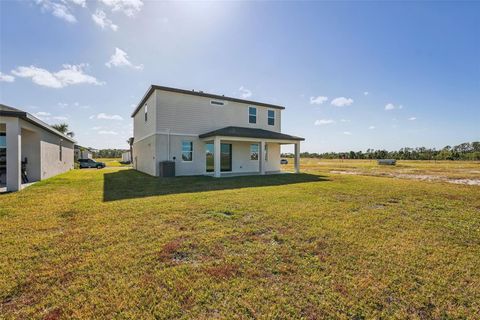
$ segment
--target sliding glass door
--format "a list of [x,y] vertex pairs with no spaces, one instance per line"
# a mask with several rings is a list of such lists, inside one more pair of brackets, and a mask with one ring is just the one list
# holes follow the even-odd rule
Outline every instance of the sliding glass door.
[[[232,171],[232,144],[221,143],[221,154],[220,158],[221,166],[221,172],[227,172]],[[206,160],[206,172],[214,172],[214,144],[212,143],[205,144]]]

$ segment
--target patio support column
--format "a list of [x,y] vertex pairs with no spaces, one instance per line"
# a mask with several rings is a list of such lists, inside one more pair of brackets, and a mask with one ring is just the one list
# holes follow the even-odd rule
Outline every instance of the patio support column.
[[214,177],[220,177],[221,175],[221,141],[219,137],[215,137],[214,140]]
[[6,122],[6,135],[7,171],[7,175],[6,179],[7,185],[7,191],[16,191],[20,190],[21,186],[21,129],[18,117]]
[[299,173],[300,171],[300,141],[299,141],[295,143],[295,159],[294,163],[295,173]]
[[259,164],[260,168],[259,169],[261,175],[265,175],[265,141],[261,140],[263,141],[260,141],[259,152]]

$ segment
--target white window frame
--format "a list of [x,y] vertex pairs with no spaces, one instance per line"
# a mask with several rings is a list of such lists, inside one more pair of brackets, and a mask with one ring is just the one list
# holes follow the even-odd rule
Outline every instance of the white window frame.
[[[257,119],[258,111],[256,107],[250,106],[248,108],[248,123],[251,124],[257,124]],[[255,122],[250,122],[250,117],[253,116],[255,117]],[[255,110],[255,114],[254,115],[250,113],[251,108],[252,109]]]
[[[269,109],[267,111],[267,125],[274,126],[275,126],[275,119],[276,113],[275,115],[275,110]],[[273,117],[270,117],[269,114],[271,112],[273,112]],[[273,124],[270,124],[269,121],[271,119],[273,120]]]
[[[181,158],[182,162],[190,163],[194,161],[194,145],[192,140],[182,140],[181,143]],[[190,143],[191,149],[191,151],[184,151],[183,148],[184,143]],[[184,160],[183,158],[183,154],[186,153],[190,153],[191,155],[191,160]]]
[[147,122],[148,122],[148,104],[145,104],[144,107],[144,121]]

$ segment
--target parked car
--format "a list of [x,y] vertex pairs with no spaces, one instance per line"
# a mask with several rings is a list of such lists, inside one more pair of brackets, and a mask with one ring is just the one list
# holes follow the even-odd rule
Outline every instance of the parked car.
[[92,159],[80,159],[78,160],[80,169],[85,168],[95,168],[99,169],[107,167],[106,166],[104,162],[98,162]]
[[288,160],[286,159],[281,159],[280,164],[288,164]]

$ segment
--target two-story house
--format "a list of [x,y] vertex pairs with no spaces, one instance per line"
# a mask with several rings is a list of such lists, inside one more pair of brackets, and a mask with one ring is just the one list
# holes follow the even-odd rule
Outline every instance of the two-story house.
[[132,114],[134,130],[133,163],[135,169],[157,177],[160,171],[159,163],[166,160],[175,161],[176,175],[211,175],[219,177],[225,174],[238,173],[266,174],[280,171],[280,145],[285,144],[295,144],[295,171],[299,173],[299,164],[300,142],[303,138],[281,133],[281,114],[283,106],[251,101],[196,91],[192,91],[160,86],[152,85],[146,93]]

